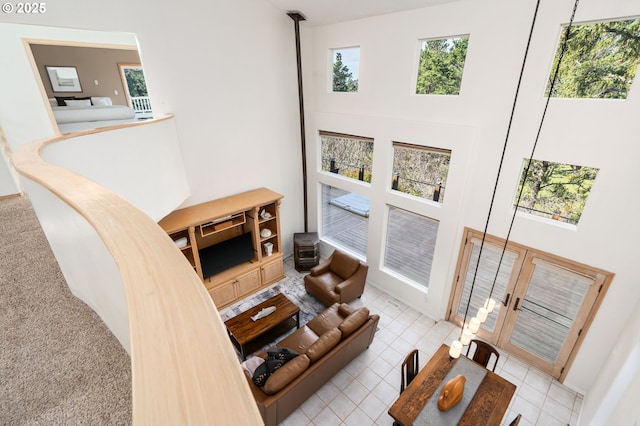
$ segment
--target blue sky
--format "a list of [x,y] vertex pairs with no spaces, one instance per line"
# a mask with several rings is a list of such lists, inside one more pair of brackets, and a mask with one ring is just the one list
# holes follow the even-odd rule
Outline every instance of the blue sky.
[[350,48],[333,49],[333,61],[335,62],[336,53],[341,53],[342,59],[343,64],[347,66],[352,75],[353,80],[359,80],[359,65],[360,47],[352,47]]

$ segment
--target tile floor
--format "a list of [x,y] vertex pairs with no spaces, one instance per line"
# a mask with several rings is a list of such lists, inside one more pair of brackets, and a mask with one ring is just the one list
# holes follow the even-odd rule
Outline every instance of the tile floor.
[[[394,422],[386,412],[398,395],[400,383],[400,365],[406,354],[413,348],[419,348],[420,365],[424,365],[442,343],[449,344],[459,336],[459,327],[444,321],[436,322],[372,286],[367,286],[363,296],[351,304],[367,306],[371,311],[380,315],[379,329],[371,346],[331,380],[283,422],[283,426],[322,425],[352,425],[356,426],[371,425],[390,425]],[[503,422],[506,426],[518,413],[522,414],[520,426],[539,425],[549,426],[562,425],[576,425],[583,398],[551,377],[500,350],[501,355],[495,372],[516,385],[517,389]],[[300,274],[294,269],[293,257],[285,260],[285,275],[292,277]]]

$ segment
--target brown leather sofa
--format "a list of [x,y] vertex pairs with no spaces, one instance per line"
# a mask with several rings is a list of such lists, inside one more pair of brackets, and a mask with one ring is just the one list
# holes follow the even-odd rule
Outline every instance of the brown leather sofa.
[[[247,374],[247,380],[266,426],[275,426],[280,423],[351,361],[369,346],[373,340],[379,319],[379,315],[370,315],[369,310],[363,307],[357,309],[345,304],[336,303],[278,343],[275,347],[291,349],[296,352],[297,356],[280,367],[271,374],[262,387],[258,387]],[[268,350],[255,356],[266,357]]]
[[323,263],[312,268],[309,274],[304,277],[305,290],[326,306],[330,306],[334,303],[348,303],[361,296],[364,290],[368,267],[357,259],[336,249],[329,258]]

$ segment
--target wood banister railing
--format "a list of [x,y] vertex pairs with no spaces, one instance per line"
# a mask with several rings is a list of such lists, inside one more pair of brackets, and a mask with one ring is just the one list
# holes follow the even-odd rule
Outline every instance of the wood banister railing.
[[[94,132],[113,130],[113,127],[75,134],[65,135],[25,145],[11,156],[14,165],[19,173],[49,190],[74,209],[91,224],[110,252],[120,272],[125,292],[130,325],[133,407],[133,423],[140,425],[232,424],[237,425],[263,424],[261,418],[223,324],[213,303],[198,277],[170,238],[151,218],[118,195],[71,171],[44,162],[39,154],[47,145]],[[137,125],[153,125],[157,120],[150,120]]]

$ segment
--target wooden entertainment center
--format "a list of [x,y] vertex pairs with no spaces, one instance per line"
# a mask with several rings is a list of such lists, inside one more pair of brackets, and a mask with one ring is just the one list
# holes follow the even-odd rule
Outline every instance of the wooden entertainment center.
[[[176,243],[203,282],[218,309],[222,308],[283,278],[284,273],[279,214],[279,206],[283,196],[265,187],[173,211],[158,223]],[[266,246],[271,246],[271,255],[268,255]]]

